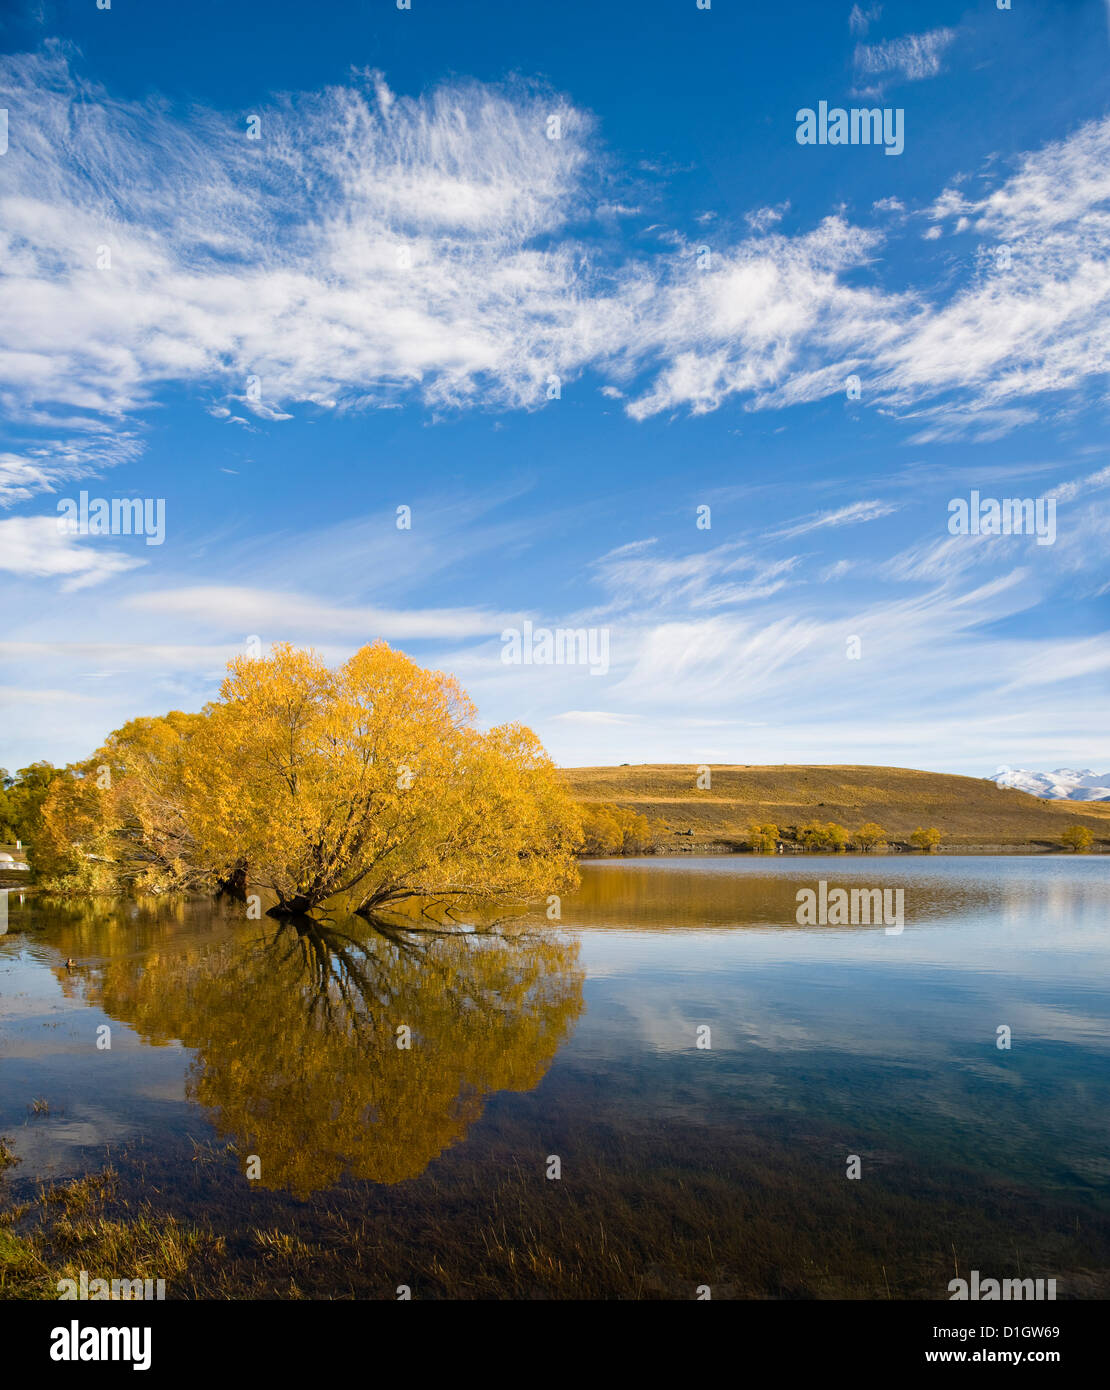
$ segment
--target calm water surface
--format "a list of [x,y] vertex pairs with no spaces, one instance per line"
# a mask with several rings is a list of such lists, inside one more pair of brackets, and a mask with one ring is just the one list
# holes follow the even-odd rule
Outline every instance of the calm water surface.
[[[241,1255],[262,1223],[318,1242],[309,1293],[391,1297],[393,1281],[412,1282],[415,1295],[687,1297],[703,1282],[725,1297],[943,1297],[956,1268],[995,1277],[1054,1276],[1064,1298],[1110,1293],[1110,861],[1102,858],[727,858],[589,862],[556,927],[539,917],[502,936],[376,930],[351,917],[301,928],[199,903],[50,904],[13,893],[0,950],[0,1130],[23,1160],[6,1181],[13,1191],[115,1165],[130,1196],[212,1224]],[[904,888],[905,930],[796,926],[796,891],[818,883]],[[340,1256],[339,1228],[359,1213],[359,1257]],[[248,1155],[258,1156],[260,1179],[245,1178]],[[847,1180],[849,1155],[859,1156],[862,1177]]]

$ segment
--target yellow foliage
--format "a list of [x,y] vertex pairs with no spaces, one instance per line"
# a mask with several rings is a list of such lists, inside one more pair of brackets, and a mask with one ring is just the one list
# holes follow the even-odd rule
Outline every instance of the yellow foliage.
[[582,837],[578,815],[534,733],[516,723],[478,732],[475,708],[452,676],[425,670],[379,641],[361,649],[334,671],[314,653],[279,644],[268,658],[232,661],[218,699],[200,714],[136,720],[113,734],[95,757],[58,780],[46,800],[40,871],[59,886],[153,890],[247,883],[276,895],[280,911],[302,912],[341,892],[363,911],[377,910],[411,897],[521,902],[576,885],[574,857]]
[[924,852],[933,852],[941,840],[941,832],[935,827],[924,829],[919,827],[910,834],[910,841],[913,846]]
[[825,823],[813,822],[801,827],[798,837],[804,849],[811,852],[844,852],[848,842],[848,832],[838,824],[833,822]]
[[164,717],[135,719],[110,735],[103,747],[86,762],[72,766],[52,782],[43,804],[40,829],[32,852],[32,865],[47,885],[79,891],[161,891],[198,887],[211,880],[210,867],[199,861],[185,813],[184,774],[192,756],[191,739],[204,724],[205,716],[174,711]]
[[880,847],[885,847],[887,843],[886,833],[876,822],[868,822],[856,832],[854,838],[856,843],[862,851],[867,852]]
[[595,803],[580,806],[583,841],[581,853],[593,857],[609,857],[652,853],[654,848],[652,827],[647,817],[621,806],[609,803]]
[[753,852],[770,854],[776,852],[780,836],[779,827],[773,824],[759,824],[753,822],[749,829],[749,842]]

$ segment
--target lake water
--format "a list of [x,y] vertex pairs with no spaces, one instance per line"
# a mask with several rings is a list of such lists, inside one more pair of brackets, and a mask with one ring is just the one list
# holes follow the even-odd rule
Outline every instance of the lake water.
[[[311,930],[204,903],[50,904],[13,893],[0,950],[0,1130],[23,1161],[4,1180],[11,1194],[113,1165],[121,1212],[140,1204],[202,1224],[226,1238],[221,1265],[196,1269],[175,1293],[389,1297],[403,1283],[418,1297],[692,1297],[703,1284],[717,1297],[947,1297],[947,1281],[959,1275],[1056,1278],[1059,1298],[1110,1295],[1110,859],[1098,858],[670,858],[587,863],[556,925],[538,915],[502,934],[380,930],[346,917]],[[796,925],[797,891],[827,884],[903,889],[905,928]]]

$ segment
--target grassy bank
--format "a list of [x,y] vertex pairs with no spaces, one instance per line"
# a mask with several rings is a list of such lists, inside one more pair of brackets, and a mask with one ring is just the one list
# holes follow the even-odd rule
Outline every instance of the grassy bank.
[[752,821],[784,826],[833,821],[853,831],[870,821],[881,825],[894,844],[906,844],[916,826],[936,826],[943,835],[942,847],[1039,851],[1060,850],[1060,836],[1068,826],[1085,825],[1095,834],[1094,852],[1110,850],[1110,803],[1049,802],[983,779],[898,768],[859,766],[712,766],[709,790],[698,790],[698,769],[692,765],[645,765],[564,769],[562,774],[576,798],[584,804],[610,803],[633,810],[653,823],[656,851],[744,848]]

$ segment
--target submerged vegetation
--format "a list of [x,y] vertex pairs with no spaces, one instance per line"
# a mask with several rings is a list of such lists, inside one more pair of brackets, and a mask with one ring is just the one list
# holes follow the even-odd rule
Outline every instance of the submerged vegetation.
[[[877,1168],[864,1212],[852,1185],[814,1159],[812,1135],[735,1134],[717,1126],[698,1127],[693,1145],[688,1124],[663,1121],[651,1135],[650,1162],[615,1139],[611,1123],[599,1114],[576,1122],[575,1182],[545,1182],[541,1164],[524,1163],[508,1137],[475,1154],[454,1149],[434,1180],[389,1186],[347,1182],[306,1203],[256,1189],[246,1198],[232,1180],[237,1156],[215,1144],[164,1161],[123,1152],[117,1169],[40,1190],[34,1202],[0,1210],[0,1299],[56,1298],[60,1279],[124,1273],[165,1279],[167,1299],[396,1299],[399,1284],[410,1287],[413,1299],[573,1299],[692,1300],[707,1282],[715,1299],[935,1299],[974,1262],[1009,1269],[1017,1249],[1023,1272],[1060,1277],[1072,1297],[1105,1297],[1107,1218],[1067,1201],[1016,1202],[992,1186],[990,1195],[1007,1213],[1003,1228],[991,1206],[944,1184],[928,1167],[910,1164],[907,1182]],[[188,1184],[175,1185],[175,1165],[191,1170]],[[556,1107],[553,1122],[564,1133],[569,1118]],[[807,1219],[799,1222],[799,1193],[804,1193]]]
[[5,1202],[0,1168],[0,1300],[57,1300],[61,1280],[79,1281],[82,1271],[118,1278],[120,1271],[127,1271],[127,1279],[158,1279],[180,1287],[195,1261],[216,1262],[226,1251],[226,1239],[158,1211],[146,1201],[133,1208],[121,1193],[117,1171],[110,1166],[82,1178],[38,1189],[34,1202]]

